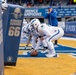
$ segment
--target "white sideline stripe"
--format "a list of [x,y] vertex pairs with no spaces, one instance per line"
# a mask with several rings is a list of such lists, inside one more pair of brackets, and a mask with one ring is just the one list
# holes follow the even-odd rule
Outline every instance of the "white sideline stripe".
[[76,58],[76,57],[72,55],[76,55],[75,53],[70,53],[70,55],[67,55],[73,58]]
[[67,55],[73,58],[76,58],[76,57],[72,55]]
[[68,40],[72,40],[76,41],[76,38],[66,37],[63,37],[59,39],[63,39]]
[[57,53],[60,54],[66,54],[71,57],[76,59],[76,57],[72,55],[76,55],[75,53]]

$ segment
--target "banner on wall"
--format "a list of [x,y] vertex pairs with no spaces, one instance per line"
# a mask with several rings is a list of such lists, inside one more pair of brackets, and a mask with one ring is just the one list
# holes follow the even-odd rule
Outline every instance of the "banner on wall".
[[65,36],[69,36],[76,37],[76,22],[66,22],[65,25]]
[[[42,17],[40,16],[44,17],[47,12],[47,8],[25,8],[25,12],[24,16],[27,17],[33,17],[31,16],[36,17]],[[76,16],[76,7],[71,7],[73,6],[67,7],[69,6],[65,7],[61,7],[61,9],[54,7],[56,8],[52,8],[57,12],[57,16],[59,17],[72,16]]]

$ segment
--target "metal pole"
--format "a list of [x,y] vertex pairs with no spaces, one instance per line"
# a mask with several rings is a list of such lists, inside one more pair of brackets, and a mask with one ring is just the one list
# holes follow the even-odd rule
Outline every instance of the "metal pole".
[[2,20],[2,12],[1,7],[2,1],[0,0],[0,75],[4,75],[4,57],[3,53],[4,55],[3,48],[3,33]]

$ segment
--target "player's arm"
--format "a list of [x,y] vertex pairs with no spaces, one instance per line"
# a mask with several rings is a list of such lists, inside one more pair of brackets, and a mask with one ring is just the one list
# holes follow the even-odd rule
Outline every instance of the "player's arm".
[[28,38],[27,43],[26,41],[26,46],[28,46],[32,37],[31,34]]
[[51,15],[54,19],[55,18],[57,17],[57,13],[54,11],[55,12],[51,13]]
[[35,50],[38,50],[41,43],[41,41],[39,37],[36,45]]
[[32,49],[35,49],[37,38],[36,36],[32,35],[32,43],[31,41],[32,45]]
[[46,20],[49,16],[49,13],[47,13],[44,17]]

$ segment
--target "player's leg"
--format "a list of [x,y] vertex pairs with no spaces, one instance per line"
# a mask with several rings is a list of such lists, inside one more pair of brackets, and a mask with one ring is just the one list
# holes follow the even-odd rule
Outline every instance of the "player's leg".
[[47,45],[46,40],[42,40],[43,47],[46,48],[47,48]]
[[49,49],[49,53],[46,55],[49,57],[55,56],[56,54],[53,43],[51,42],[54,40],[56,40],[60,38],[64,35],[64,33],[63,29],[59,28],[55,33],[53,33],[51,37],[46,39]]
[[45,55],[48,57],[52,57],[56,55],[56,53],[54,47],[54,46],[51,40],[50,41],[48,37],[46,40],[48,47],[49,51],[48,54]]
[[58,44],[58,40],[55,40],[54,43],[54,47],[58,47],[57,44]]
[[49,40],[53,40],[52,41],[56,40],[60,38],[64,35],[64,32],[62,28],[58,28],[58,30],[54,33],[52,35]]
[[46,40],[43,40],[41,41],[44,48],[41,52],[41,53],[45,53],[48,52],[48,48],[47,45]]

